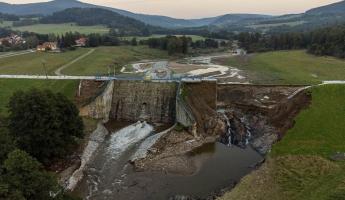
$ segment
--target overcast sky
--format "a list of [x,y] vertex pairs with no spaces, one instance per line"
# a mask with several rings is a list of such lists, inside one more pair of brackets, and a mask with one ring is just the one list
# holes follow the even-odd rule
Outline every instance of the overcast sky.
[[[300,13],[312,8],[340,1],[338,0],[80,0],[89,3],[101,5],[123,9],[138,13],[155,14],[169,16],[179,18],[195,18],[215,16],[223,14],[234,13],[248,13],[271,14],[275,15],[293,13]],[[22,3],[41,2],[45,0],[0,0],[9,3]]]

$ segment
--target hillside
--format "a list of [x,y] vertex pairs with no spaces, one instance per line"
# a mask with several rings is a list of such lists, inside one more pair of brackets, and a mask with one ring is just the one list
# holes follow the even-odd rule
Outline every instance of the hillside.
[[229,21],[233,24],[241,21],[245,18],[259,17],[260,18],[264,17],[264,15],[236,14],[232,15],[232,14],[221,16],[198,19],[178,19],[170,17],[155,15],[138,14],[123,10],[101,6],[94,5],[85,3],[75,0],[54,0],[52,1],[39,3],[21,4],[14,4],[0,3],[0,13],[6,13],[18,15],[30,15],[34,14],[49,15],[55,12],[61,11],[70,8],[101,8],[109,10],[117,13],[124,16],[133,18],[135,19],[154,26],[159,26],[169,28],[196,27],[212,25],[213,23],[216,25],[224,22],[224,20]]
[[261,15],[251,14],[229,14],[220,16],[198,19],[178,19],[170,17],[156,15],[138,14],[123,10],[103,6],[99,6],[85,3],[75,0],[55,0],[47,2],[24,4],[14,4],[0,3],[0,13],[5,13],[19,15],[30,15],[34,14],[45,15],[49,15],[71,8],[99,8],[108,10],[124,16],[129,17],[150,25],[173,29],[182,28],[209,27],[210,30],[225,29],[232,31],[252,31],[275,32],[298,31],[305,31],[330,25],[344,23],[345,21],[345,16],[344,12],[345,8],[345,1],[340,2],[312,9],[304,13],[278,16]]
[[192,20],[177,19],[163,16],[156,15],[152,15],[138,14],[123,10],[101,6],[94,5],[85,3],[75,0],[53,0],[53,1],[37,3],[21,4],[16,4],[0,3],[0,12],[18,15],[29,15],[36,14],[49,15],[55,12],[61,11],[70,8],[101,8],[109,10],[115,12],[124,16],[130,17],[141,21],[147,24],[158,26],[174,28],[179,27],[188,27],[201,26],[205,24],[208,19]]
[[127,17],[121,15],[111,11],[99,8],[72,8],[57,12],[51,15],[44,17],[40,19],[40,23],[45,24],[55,24],[70,23],[72,22],[78,24],[76,25],[84,26],[105,25],[122,35],[146,35],[150,34],[149,29],[154,29],[154,27],[145,24],[137,20]]
[[342,14],[345,12],[345,1],[341,1],[336,3],[324,6],[317,8],[312,9],[306,12],[306,14],[324,14],[329,13],[333,14],[337,13]]

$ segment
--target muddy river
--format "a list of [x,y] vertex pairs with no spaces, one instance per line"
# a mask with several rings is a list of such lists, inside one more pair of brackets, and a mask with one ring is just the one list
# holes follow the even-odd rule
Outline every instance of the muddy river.
[[163,173],[145,172],[140,172],[134,171],[132,165],[128,162],[134,154],[138,151],[140,144],[156,132],[151,125],[144,123],[137,123],[127,126],[119,130],[112,132],[101,146],[92,162],[88,166],[83,179],[74,192],[85,199],[105,200],[108,199],[140,200],[153,199],[157,200],[162,199],[167,199],[178,196],[191,196],[197,198],[205,198],[225,188],[231,187],[254,168],[257,163],[264,158],[251,148],[242,149],[235,146],[229,147],[220,143],[214,143],[205,145],[193,151],[189,156],[198,162],[198,170],[195,174],[188,176],[183,176]]

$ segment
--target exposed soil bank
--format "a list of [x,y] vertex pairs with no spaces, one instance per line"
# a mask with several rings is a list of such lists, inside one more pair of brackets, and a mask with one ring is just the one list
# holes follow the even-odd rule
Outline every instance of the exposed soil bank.
[[[97,157],[89,166],[84,179],[78,187],[76,192],[86,199],[131,199],[135,200],[158,199],[177,199],[180,197],[187,197],[198,199],[212,198],[216,193],[224,188],[232,187],[259,162],[262,160],[262,156],[250,148],[242,149],[236,147],[229,148],[222,144],[218,143],[208,143],[195,148],[187,153],[183,150],[180,150],[180,157],[174,156],[171,163],[168,158],[166,164],[174,164],[174,166],[169,168],[165,164],[164,157],[160,164],[152,161],[150,166],[144,170],[140,170],[127,162],[134,153],[139,144],[132,146],[120,155],[111,150],[115,145],[113,137],[119,137],[123,132],[116,132],[107,140],[103,144],[98,153]],[[173,148],[174,144],[172,142],[162,153],[157,153],[160,155],[165,154],[169,159],[168,150],[179,150]],[[176,135],[173,132],[169,136],[162,138],[161,141],[171,142]],[[177,142],[180,138],[176,138],[175,145],[182,147],[183,145],[190,146],[189,142],[184,141]],[[193,169],[186,173],[185,169]],[[176,165],[188,165],[180,167]],[[166,166],[167,170],[161,170]],[[156,144],[163,144],[160,141]],[[176,171],[171,169],[177,169]]]
[[[140,122],[126,127],[118,131],[116,124],[112,130],[111,124],[106,125],[113,132],[100,146],[95,158],[88,167],[85,178],[78,187],[77,192],[87,199],[155,199],[181,199],[189,197],[200,199],[213,198],[215,192],[220,191],[225,188],[231,188],[246,174],[263,159],[259,153],[264,155],[271,149],[271,145],[280,139],[288,129],[293,126],[293,120],[300,110],[306,107],[310,101],[310,95],[304,91],[295,93],[305,86],[266,86],[244,85],[219,85],[215,82],[208,81],[199,83],[184,83],[182,90],[182,98],[189,107],[196,121],[197,135],[183,130],[173,130],[159,137],[148,150],[146,157],[134,161],[131,166],[128,162],[140,147],[145,140],[157,132],[148,124]],[[142,114],[137,109],[142,110],[144,114],[150,114],[144,108],[149,104],[145,102],[132,112]],[[141,101],[139,91],[131,100]],[[129,106],[122,106],[124,110],[134,109]],[[171,103],[161,103],[166,106]],[[153,103],[151,109],[156,109]],[[224,144],[216,143],[221,140]],[[113,102],[113,106],[118,104]]]
[[[303,91],[292,97],[294,93],[305,86],[264,86],[242,85],[218,85],[218,108],[226,109],[228,117],[235,119],[236,118],[241,120],[243,124],[247,126],[251,131],[251,135],[250,144],[261,153],[264,154],[268,152],[273,144],[283,137],[287,130],[292,127],[294,123],[294,119],[300,111],[308,106],[311,101],[311,95],[305,91]],[[245,135],[247,130],[240,127],[235,127],[237,135]]]

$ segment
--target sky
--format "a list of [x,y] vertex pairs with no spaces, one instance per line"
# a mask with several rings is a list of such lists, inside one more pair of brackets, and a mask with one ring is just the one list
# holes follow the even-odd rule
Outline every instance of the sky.
[[[197,18],[218,16],[219,15],[233,13],[244,13],[267,14],[276,15],[296,13],[301,13],[312,8],[340,1],[338,0],[80,0],[83,2],[117,8],[139,13],[163,15],[178,18]],[[0,0],[4,2],[17,4],[37,2],[41,2],[45,0]]]

